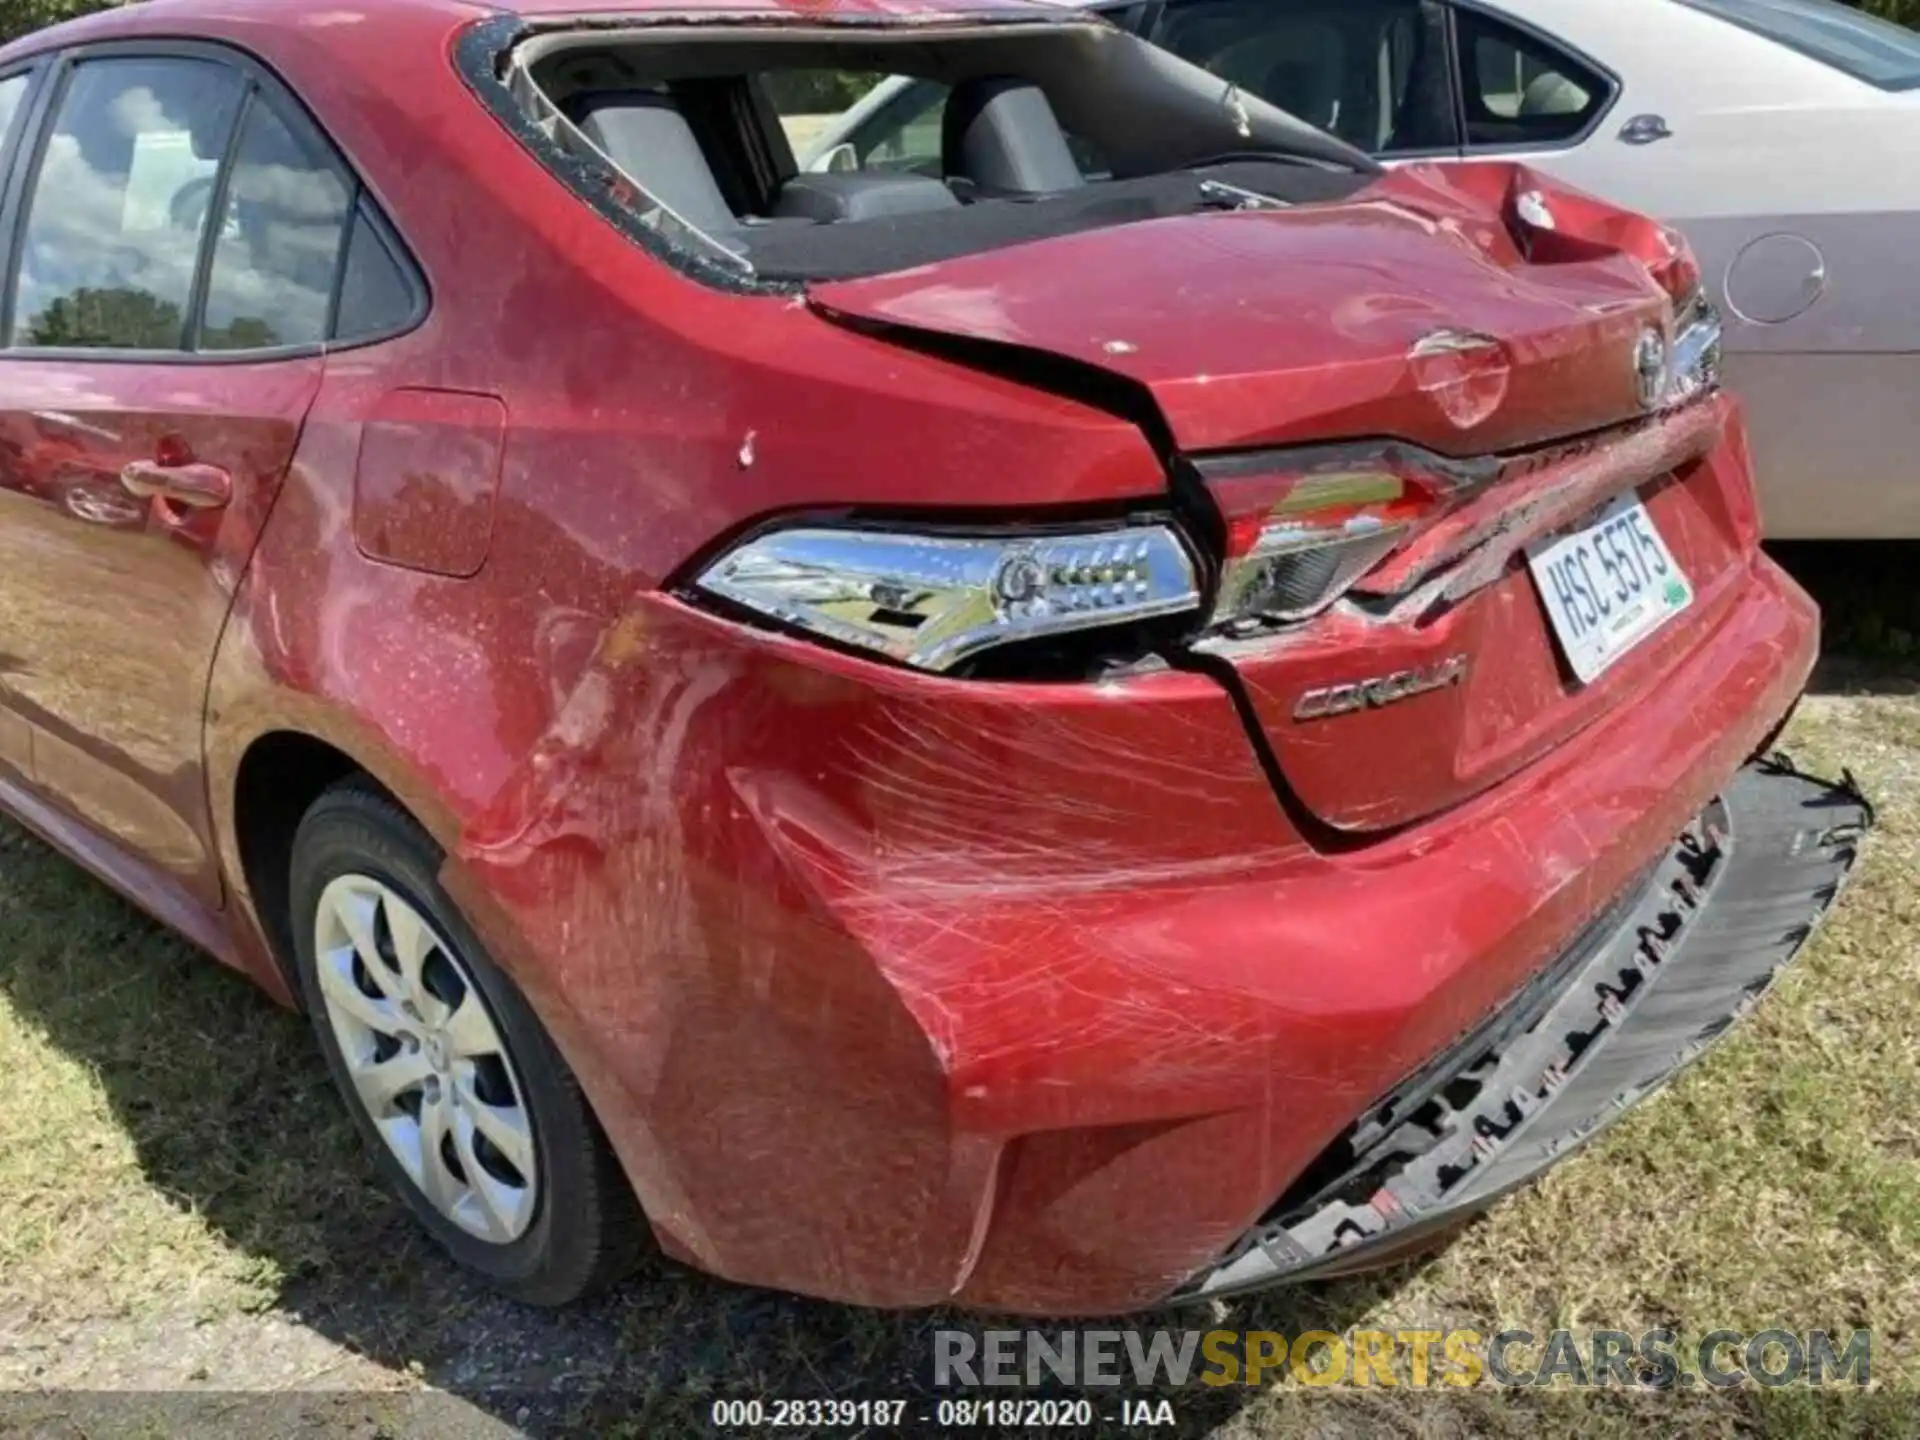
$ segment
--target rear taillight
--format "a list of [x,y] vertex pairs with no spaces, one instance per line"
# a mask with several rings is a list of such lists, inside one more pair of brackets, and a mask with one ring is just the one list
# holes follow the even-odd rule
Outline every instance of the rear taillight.
[[1210,459],[1199,464],[1200,473],[1226,521],[1226,556],[1209,629],[1229,635],[1309,618],[1332,605],[1372,568],[1477,483],[1491,477],[1494,462],[1464,465],[1398,444],[1366,447],[1334,447]]
[[1674,333],[1669,355],[1669,374],[1663,406],[1670,409],[1687,403],[1719,388],[1723,346],[1723,329],[1720,314],[1703,293],[1696,291],[1683,305],[1676,316]]
[[1689,242],[1677,230],[1655,223],[1651,227],[1657,238],[1646,241],[1647,254],[1636,253],[1655,280],[1679,308],[1701,292],[1703,275],[1699,262]]
[[1199,611],[1200,595],[1194,564],[1178,534],[1167,524],[1137,524],[1061,533],[969,534],[804,526],[766,531],[729,551],[697,576],[693,589],[803,632],[929,671],[944,672],[991,651],[1027,643],[1132,626]]

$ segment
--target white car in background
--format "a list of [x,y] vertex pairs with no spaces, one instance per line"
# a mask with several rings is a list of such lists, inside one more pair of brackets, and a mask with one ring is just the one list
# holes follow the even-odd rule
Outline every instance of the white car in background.
[[[1920,35],[1826,0],[1205,0],[1096,1],[1086,7],[1389,162],[1437,156],[1521,158],[1586,190],[1679,224],[1692,241],[1727,320],[1727,380],[1747,398],[1768,528],[1776,538],[1920,538],[1920,151]],[[808,169],[909,168],[942,175],[943,85],[895,76],[825,127],[800,161]],[[1082,168],[1098,170],[1100,157],[1081,152]]]

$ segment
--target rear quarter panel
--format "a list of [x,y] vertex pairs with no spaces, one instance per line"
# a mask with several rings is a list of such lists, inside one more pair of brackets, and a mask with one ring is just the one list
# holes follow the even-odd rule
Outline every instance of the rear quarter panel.
[[[448,856],[441,879],[495,956],[525,991],[591,1098],[668,1247],[721,1272],[799,1288],[831,1271],[846,1291],[911,1304],[950,1294],[969,1254],[997,1148],[948,1149],[945,1074],[904,1000],[775,865],[692,853],[706,837],[758,832],[734,794],[712,717],[723,711],[774,741],[796,738],[765,714],[807,709],[808,665],[775,666],[784,687],[756,685],[724,644],[679,646],[659,630],[663,586],[699,553],[761,517],[797,506],[911,511],[930,505],[1080,513],[1165,496],[1164,470],[1138,430],[1115,417],[831,326],[785,296],[737,296],[702,287],[649,256],[564,190],[470,94],[450,64],[426,67],[473,14],[406,8],[333,26],[255,27],[246,10],[208,24],[263,50],[344,146],[417,256],[435,294],[431,318],[404,339],[331,357],[294,465],[238,598],[213,678],[206,740],[223,863],[249,930],[259,929],[235,837],[235,775],[250,746],[277,731],[312,736],[345,753],[412,811]],[[490,543],[471,579],[379,562],[355,543],[355,479],[364,427],[386,396],[409,386],[499,395],[508,413]],[[742,1198],[801,1176],[776,1234]],[[1249,795],[1271,799],[1229,706],[1214,695],[1222,730],[1238,747]],[[865,1233],[847,1197],[871,1194],[913,1234]],[[813,1041],[831,1015],[863,1037],[857,1048]],[[827,1261],[791,1243],[801,1233],[844,1236]],[[861,1145],[884,1110],[898,1144]]]

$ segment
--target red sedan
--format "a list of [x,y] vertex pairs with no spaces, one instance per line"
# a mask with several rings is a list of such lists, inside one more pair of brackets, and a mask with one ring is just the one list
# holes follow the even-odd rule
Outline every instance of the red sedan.
[[[1792,957],[1847,875],[1869,812],[1859,797],[1763,761],[1815,659],[1815,607],[1761,553],[1739,406],[1717,388],[1718,325],[1678,236],[1510,164],[1379,167],[1338,140],[1095,19],[1005,0],[524,0],[502,12],[456,1],[157,0],[40,33],[0,53],[0,435],[60,416],[64,464],[121,481],[134,505],[50,506],[28,446],[0,450],[0,803],[161,918],[307,1013],[382,1170],[454,1257],[523,1299],[562,1303],[622,1273],[649,1230],[670,1255],[732,1279],[876,1305],[1102,1313],[1372,1265],[1455,1224],[1569,1152],[1725,1031]],[[946,86],[938,171],[799,174],[784,117],[821,86],[897,72]]]

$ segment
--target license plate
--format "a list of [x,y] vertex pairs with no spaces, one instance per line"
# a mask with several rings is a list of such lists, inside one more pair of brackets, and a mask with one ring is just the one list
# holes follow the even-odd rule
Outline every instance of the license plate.
[[1630,494],[1611,503],[1584,527],[1528,548],[1529,565],[1558,641],[1573,671],[1583,683],[1593,681],[1631,649],[1693,603],[1694,591],[1639,498]]

